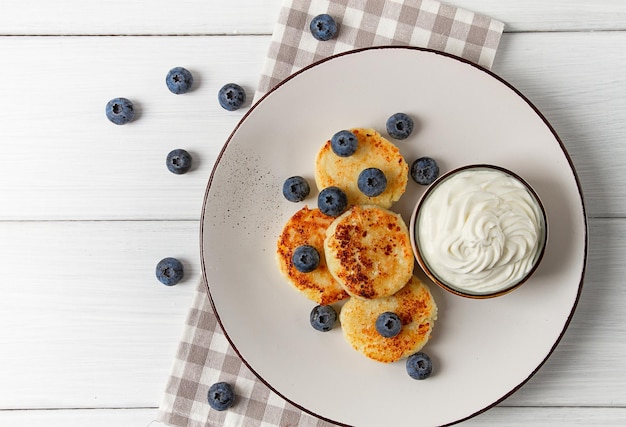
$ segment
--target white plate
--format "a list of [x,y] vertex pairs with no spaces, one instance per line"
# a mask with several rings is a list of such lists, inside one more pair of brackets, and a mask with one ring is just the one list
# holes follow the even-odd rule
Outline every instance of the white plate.
[[[587,249],[587,225],[579,183],[567,152],[547,121],[520,93],[494,74],[460,59],[432,51],[402,47],[363,49],[329,58],[294,75],[255,104],[234,130],[217,162],[207,188],[202,219],[202,256],[211,302],[231,344],[255,374],[281,396],[308,412],[338,424],[369,426],[442,425],[462,420],[488,409],[518,389],[546,360],[560,339],[576,307],[584,274]],[[545,204],[550,231],[545,257],[533,278],[513,293],[492,300],[469,300],[430,286],[440,310],[431,340],[424,349],[434,361],[436,371],[427,381],[414,381],[406,374],[404,363],[382,364],[366,358],[346,344],[339,327],[325,334],[311,329],[308,318],[314,304],[297,292],[280,276],[274,257],[276,240],[286,220],[305,204],[315,207],[317,194],[313,177],[314,156],[323,143],[338,130],[353,127],[373,127],[385,135],[385,120],[393,113],[402,111],[415,118],[417,127],[409,139],[395,142],[409,163],[424,154],[437,159],[442,173],[466,164],[483,163],[499,165],[519,174],[535,189]],[[281,191],[283,181],[291,175],[302,175],[310,181],[313,192],[305,202],[296,204],[284,200]],[[392,208],[409,221],[411,211],[424,189],[410,180],[405,196]]]

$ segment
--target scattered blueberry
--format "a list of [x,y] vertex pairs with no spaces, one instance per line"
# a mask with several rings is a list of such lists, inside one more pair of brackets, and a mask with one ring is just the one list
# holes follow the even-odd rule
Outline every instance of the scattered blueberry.
[[181,262],[175,258],[168,257],[163,259],[157,264],[156,269],[156,276],[159,281],[168,286],[172,286],[175,285],[183,278],[184,274],[183,266]]
[[166,76],[166,84],[171,93],[178,94],[183,94],[189,91],[193,83],[193,77],[190,71],[182,67],[176,67],[171,69]]
[[355,134],[348,130],[342,130],[333,135],[331,139],[331,148],[333,152],[337,155],[341,157],[346,157],[350,156],[355,153],[358,144],[358,140]]
[[336,35],[337,31],[337,25],[334,19],[330,15],[326,14],[320,14],[313,18],[310,23],[310,30],[314,38],[321,41],[326,41],[332,39]]
[[225,109],[229,111],[233,111],[238,109],[245,103],[246,99],[246,95],[245,91],[242,87],[237,84],[233,83],[228,83],[222,87],[219,91],[218,95],[218,99],[221,106]]
[[117,125],[123,125],[129,122],[133,119],[135,114],[134,109],[133,103],[129,100],[125,98],[114,98],[108,102],[105,109],[107,118],[113,123]]
[[360,191],[365,195],[369,197],[374,197],[383,193],[387,186],[387,180],[383,172],[377,168],[366,168],[358,176],[357,184]]
[[232,387],[228,383],[224,382],[218,382],[210,386],[207,397],[209,405],[214,409],[218,411],[223,411],[230,407],[233,404],[235,396]]
[[419,184],[424,185],[429,185],[435,181],[439,175],[439,169],[438,165],[435,160],[429,157],[421,157],[414,161],[411,166],[410,171],[411,176],[414,181]]
[[166,160],[166,164],[169,171],[175,174],[183,174],[189,171],[192,165],[192,157],[186,150],[182,149],[175,149],[168,153]]
[[415,379],[422,380],[427,378],[431,375],[433,367],[432,362],[430,358],[427,354],[422,352],[418,352],[408,357],[406,364],[406,368],[408,375]]
[[337,314],[335,310],[332,306],[328,305],[318,305],[311,310],[310,317],[310,322],[313,328],[319,331],[324,332],[330,331],[334,326],[337,319]]
[[307,273],[315,270],[319,265],[320,261],[320,257],[319,253],[313,246],[307,245],[301,245],[296,248],[293,253],[292,257],[292,261],[295,268],[299,271],[303,273]]
[[414,127],[414,123],[411,117],[404,113],[396,113],[389,117],[386,123],[386,128],[388,133],[392,138],[402,140],[407,138],[412,132]]
[[292,202],[298,202],[302,201],[307,198],[310,192],[310,187],[307,181],[303,177],[299,176],[292,176],[287,179],[283,184],[282,190],[284,197],[288,200]]
[[318,207],[322,213],[331,216],[338,216],[346,210],[348,201],[345,192],[339,188],[334,186],[323,189],[318,196]]
[[402,327],[401,321],[397,314],[390,312],[382,312],[377,318],[375,324],[376,329],[379,334],[386,338],[396,337],[400,332]]

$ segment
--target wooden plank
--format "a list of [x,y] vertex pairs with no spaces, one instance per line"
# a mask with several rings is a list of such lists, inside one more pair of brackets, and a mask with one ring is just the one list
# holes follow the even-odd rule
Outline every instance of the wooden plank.
[[155,420],[157,413],[156,408],[119,408],[117,409],[72,409],[22,410],[0,411],[0,424],[6,427],[28,426],[33,427],[72,426],[107,427],[161,427],[166,425]]
[[626,91],[626,77],[621,70],[626,69],[626,58],[622,48],[626,43],[626,32],[578,34],[566,33],[504,35],[493,70],[512,84],[531,100],[546,117],[560,136],[572,159],[582,184],[589,216],[626,216],[626,173],[623,166],[626,159],[626,101],[623,95]]
[[[0,347],[4,349],[0,357],[0,409],[57,408],[158,407],[182,330],[193,290],[199,277],[198,242],[198,223],[193,221],[71,221],[67,222],[0,222],[0,258],[5,266],[0,284]],[[622,356],[626,351],[626,291],[622,284],[626,266],[623,262],[626,244],[620,237],[626,234],[626,219],[592,219],[591,226],[592,241],[587,279],[582,298],[569,330],[553,355],[534,378],[503,404],[510,406],[588,405],[607,406],[626,406],[626,360]],[[175,256],[184,261],[188,279],[169,289],[154,278],[154,265],[164,256]]]
[[0,425],[7,427],[20,427],[25,426],[32,427],[75,426],[104,427],[164,427],[165,425],[155,420],[157,413],[157,408],[123,409],[61,409],[39,410],[20,410],[0,411]]
[[521,408],[507,407],[495,407],[487,412],[460,424],[465,427],[476,426],[486,427],[493,426],[521,427],[530,425],[534,427],[573,426],[590,427],[595,426],[602,427],[623,426],[626,418],[626,408],[608,408],[602,407],[598,408],[588,407],[583,408],[575,407],[525,407]]
[[[229,82],[237,82],[246,89],[250,98],[254,93],[268,41],[266,37],[128,37],[80,38],[0,38],[0,55],[13,66],[0,68],[0,79],[15,79],[13,70],[20,69],[20,81],[28,84],[28,90],[20,84],[8,85],[4,96],[0,97],[0,136],[7,161],[0,170],[0,181],[7,184],[0,191],[0,219],[199,219],[206,184],[216,158],[224,142],[247,108],[233,113],[222,109],[217,102],[218,88]],[[137,116],[132,123],[122,126],[113,125],[105,117],[105,105],[111,99],[119,96],[129,98],[136,104]],[[174,66],[185,66],[195,75],[195,90],[183,95],[173,95],[165,86],[165,75]],[[187,149],[194,157],[194,167],[185,175],[174,175],[167,170],[165,163],[167,152],[177,148]]]
[[593,3],[582,0],[553,0],[549,1],[535,0],[522,1],[500,0],[446,0],[447,3],[451,4],[493,17],[505,23],[505,32],[552,31],[586,31],[609,30],[623,30],[626,26],[626,5],[620,0],[611,0]]
[[[0,187],[0,220],[53,219],[197,219],[200,213],[205,186],[218,152],[234,126],[248,108],[231,113],[224,110],[216,102],[216,93],[225,82],[235,81],[243,85],[251,96],[256,86],[269,38],[254,36],[236,37],[38,37],[0,38],[0,55],[11,67],[0,67],[0,81],[15,81],[15,70],[19,70],[21,84],[6,85],[0,101],[0,137],[3,142],[3,154],[8,160],[0,170],[0,182],[8,183]],[[530,33],[505,35],[493,70],[515,85],[542,110],[561,136],[579,171],[591,216],[626,216],[626,147],[622,142],[626,134],[626,101],[622,94],[626,92],[626,57],[623,53],[626,32],[604,33]],[[115,126],[106,120],[103,109],[107,101],[118,95],[135,100],[140,116],[127,126]],[[170,68],[179,65],[188,67],[197,78],[197,89],[185,95],[173,95],[165,88],[164,77]],[[166,154],[173,148],[185,148],[193,154],[196,166],[189,174],[178,176],[169,173],[164,164]]]
[[163,0],[153,0],[149,2],[138,0],[125,1],[113,0],[104,1],[94,0],[57,0],[50,2],[43,2],[39,0],[23,0],[19,2],[1,1],[3,12],[0,16],[0,33],[4,35],[115,35],[132,34],[136,35],[211,34],[244,34],[271,33],[279,11],[281,0],[268,0],[261,2],[254,0],[213,0],[209,1],[191,0],[180,0],[174,3]]
[[[465,422],[459,425],[466,426],[491,426],[524,427],[530,425],[537,427],[551,427],[558,425],[589,427],[595,426],[602,427],[623,426],[626,418],[626,408],[600,408],[526,407],[522,408],[496,407],[487,412]],[[17,411],[0,411],[0,424],[6,427],[28,426],[33,427],[74,426],[105,427],[165,427],[166,425],[154,420],[156,413],[156,409],[78,409],[72,410],[63,409],[59,410]]]
[[[197,0],[183,0],[173,4],[164,0],[154,0],[148,3],[140,1],[57,0],[53,2],[43,2],[36,0],[22,0],[18,2],[3,1],[0,19],[0,35],[87,35],[133,34],[137,35],[154,34],[191,34],[195,35],[216,34],[271,34],[282,0],[268,0],[261,2],[253,0],[213,0],[209,2]],[[549,2],[541,0],[448,0],[447,3],[490,16],[503,21],[506,25],[505,31],[575,31],[622,30],[626,28],[626,7],[621,0],[600,0],[593,2],[578,0],[553,0]]]
[[[0,222],[0,257],[3,261],[3,278],[0,282],[0,346],[3,350],[0,356],[0,409],[84,407],[157,406],[165,386],[194,290],[200,277],[198,242],[198,222],[106,222]],[[183,261],[186,278],[176,286],[166,287],[155,278],[155,267],[158,261],[169,255]]]

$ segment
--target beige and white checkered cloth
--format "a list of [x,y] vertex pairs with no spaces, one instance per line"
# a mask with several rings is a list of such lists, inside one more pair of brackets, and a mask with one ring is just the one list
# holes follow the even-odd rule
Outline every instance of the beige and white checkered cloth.
[[[423,47],[456,55],[490,69],[504,28],[504,24],[488,17],[432,0],[351,0],[329,1],[292,0],[284,2],[271,41],[264,70],[260,79],[256,98],[265,93],[283,79],[314,62],[332,55],[358,48],[389,45],[399,45]],[[328,41],[319,41],[312,37],[308,29],[311,18],[322,13],[327,13],[335,19],[339,28],[337,37]]]
[[[424,47],[457,55],[487,68],[491,68],[504,26],[502,23],[482,15],[431,0],[284,0],[270,45],[265,66],[256,94],[256,100],[289,75],[320,59],[356,48],[386,45],[402,45]],[[166,424],[183,427],[272,427],[321,427],[329,424],[303,412],[278,396],[253,375],[238,357],[221,331],[207,296],[206,283],[203,279],[198,285],[159,411],[158,419]],[[208,387],[218,381],[225,381],[233,385],[237,398],[233,406],[222,412],[212,410],[207,402]],[[339,29],[336,38],[325,42],[315,40],[309,32],[309,22],[314,16],[327,12],[337,21]]]

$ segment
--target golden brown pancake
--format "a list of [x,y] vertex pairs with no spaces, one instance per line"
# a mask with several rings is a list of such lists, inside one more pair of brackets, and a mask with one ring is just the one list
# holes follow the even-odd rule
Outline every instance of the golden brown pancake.
[[414,259],[407,227],[400,215],[377,206],[362,206],[356,205],[335,219],[327,229],[324,250],[329,271],[350,295],[370,299],[390,296],[404,286],[413,274]]
[[[374,204],[388,209],[395,201],[399,200],[406,189],[408,178],[408,165],[396,146],[373,129],[356,128],[350,130],[357,136],[358,144],[356,152],[350,156],[344,157],[337,156],[332,150],[330,140],[325,143],[318,153],[315,164],[315,179],[319,191],[330,186],[336,186],[340,188],[346,193],[348,200],[348,205],[363,204]],[[378,168],[384,173],[387,180],[387,186],[384,192],[378,196],[368,197],[361,192],[358,187],[358,176],[366,168]]]
[[[312,210],[305,206],[291,217],[285,225],[277,243],[276,257],[280,270],[292,285],[310,299],[322,305],[330,304],[346,298],[349,296],[328,270],[324,254],[324,248],[323,244],[328,226],[332,223],[335,218],[324,214],[316,208]],[[320,263],[317,269],[308,273],[302,273],[295,268],[292,261],[293,252],[299,245],[312,245],[320,253]]]
[[[420,350],[429,340],[437,315],[437,306],[427,286],[416,277],[412,276],[408,283],[394,295],[389,297],[370,300],[358,298],[352,298],[343,305],[339,317],[345,339],[355,349],[369,358],[380,362],[389,363],[402,359]],[[403,325],[399,334],[394,337],[386,338],[378,333],[375,326],[376,319],[381,314],[387,311],[397,313]]]

